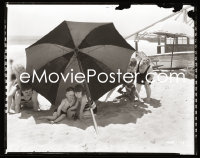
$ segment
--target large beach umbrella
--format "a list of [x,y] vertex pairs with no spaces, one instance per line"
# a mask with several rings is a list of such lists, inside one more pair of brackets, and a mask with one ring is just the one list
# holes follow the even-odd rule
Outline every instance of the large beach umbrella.
[[[77,82],[73,79],[77,73],[81,73],[85,74],[87,79],[87,73],[90,68],[96,71],[96,75],[90,78],[89,82],[86,84],[87,91],[93,100],[96,100],[113,88],[120,84],[117,80],[113,83],[108,82],[102,83],[98,81],[97,75],[103,72],[107,74],[112,72],[117,73],[119,68],[122,73],[125,73],[131,56],[135,50],[129,45],[119,33],[114,26],[113,23],[94,23],[78,22],[64,21],[50,32],[35,43],[26,49],[27,62],[26,71],[33,77],[33,70],[37,73],[38,77],[41,77],[45,69],[47,78],[47,83],[43,77],[40,82],[35,78],[34,82],[32,85],[34,90],[35,90],[49,100],[53,105],[58,105],[65,96],[65,89],[70,86],[74,86]],[[101,81],[105,81],[106,77],[104,74],[100,76]],[[62,75],[65,77],[69,74],[67,79],[63,81]],[[51,81],[55,81],[55,83],[49,82],[48,77]],[[93,74],[95,72],[89,71]]]

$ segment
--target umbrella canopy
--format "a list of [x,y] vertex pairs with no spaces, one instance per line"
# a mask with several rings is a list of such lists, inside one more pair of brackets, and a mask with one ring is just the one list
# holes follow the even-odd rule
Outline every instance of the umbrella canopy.
[[[113,23],[93,23],[77,22],[63,21],[62,23],[42,38],[32,45],[26,49],[27,62],[26,71],[31,75],[34,69],[36,71],[38,76],[41,76],[45,69],[47,76],[52,73],[63,74],[65,77],[69,72],[75,74],[79,72],[86,74],[88,69],[94,69],[97,75],[102,72],[109,73],[113,72],[116,73],[120,69],[122,73],[125,73],[131,56],[135,50],[127,43],[114,27]],[[41,94],[49,100],[53,104],[58,105],[65,96],[65,89],[70,86],[74,86],[76,84],[75,80],[72,84],[71,75],[65,82],[60,75],[59,80],[55,83],[47,82],[47,84],[43,78],[40,83],[36,80],[32,85],[34,90]],[[112,83],[108,82],[104,83],[100,83],[95,75],[95,77],[91,78],[88,85],[92,100],[96,100],[108,91],[120,84],[116,82]],[[52,77],[52,80],[57,80]]]

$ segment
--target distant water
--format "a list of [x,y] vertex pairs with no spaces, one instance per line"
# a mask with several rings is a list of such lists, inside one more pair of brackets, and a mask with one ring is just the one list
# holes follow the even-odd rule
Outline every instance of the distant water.
[[[26,58],[25,49],[34,43],[42,37],[21,36],[14,36],[12,37],[8,37],[7,44],[7,57],[8,61],[11,59],[15,61],[15,62],[19,62],[22,64],[26,65]],[[157,51],[157,43],[155,43],[143,40],[140,40],[138,43],[138,45],[139,51],[143,51],[146,55],[155,55]],[[135,48],[135,44],[133,40],[127,40],[128,43],[134,48]]]
[[34,36],[36,37],[32,36],[9,36],[8,35],[7,40],[8,45],[31,45],[41,38],[40,36]]

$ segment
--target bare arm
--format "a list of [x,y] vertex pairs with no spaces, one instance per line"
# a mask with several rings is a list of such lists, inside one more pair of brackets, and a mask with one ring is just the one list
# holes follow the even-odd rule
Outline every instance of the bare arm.
[[88,101],[87,96],[84,96],[81,101],[80,114],[80,120],[83,116],[83,111],[85,107],[85,105],[86,105]]
[[74,106],[73,106],[69,109],[72,110],[78,109],[77,108],[79,104],[79,100],[77,99]]
[[8,96],[7,109],[9,113],[10,109],[12,103],[12,99],[15,94],[17,90],[17,87],[15,86],[11,86],[10,84],[9,93],[8,91]]
[[123,93],[122,89],[126,86],[125,85],[124,83],[121,88],[118,89],[118,92],[122,94]]
[[33,109],[35,110],[39,110],[40,109],[39,106],[38,98],[36,97],[38,97],[38,93],[35,91],[34,90],[32,95]]
[[[153,70],[151,65],[149,69],[147,72],[148,76],[146,77],[148,77],[148,81],[146,82],[153,80],[153,77],[154,75],[150,73],[153,73]],[[148,73],[149,73],[149,74],[148,75]]]
[[61,110],[64,104],[65,104],[65,100],[62,100],[62,101],[57,110],[57,116],[60,116],[61,112]]

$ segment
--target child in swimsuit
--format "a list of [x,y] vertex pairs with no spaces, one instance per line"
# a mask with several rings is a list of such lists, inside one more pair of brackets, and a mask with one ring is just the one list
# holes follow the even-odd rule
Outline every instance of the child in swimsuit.
[[8,111],[10,114],[10,108],[15,111],[12,112],[19,113],[22,108],[25,107],[33,107],[34,111],[40,111],[39,104],[37,98],[37,92],[36,92],[31,88],[30,84],[26,83],[21,83],[21,89],[19,86],[17,82],[15,81],[14,81],[10,88],[8,95]]
[[153,79],[153,75],[148,73],[152,73],[153,71],[153,70],[150,64],[150,59],[148,58],[144,58],[139,62],[138,67],[136,72],[137,72],[136,82],[137,81],[136,87],[139,93],[141,89],[142,84],[143,85],[144,85],[146,92],[147,97],[144,101],[148,103],[150,102],[151,93],[151,89],[150,85]]
[[30,84],[26,83],[21,83],[21,89],[17,84],[16,86],[17,90],[14,97],[15,103],[15,111],[18,112],[19,112],[21,108],[26,107],[33,107],[34,111],[40,111],[39,104],[37,98],[37,92],[33,91]]
[[59,105],[57,109],[54,110],[53,115],[54,116],[43,116],[38,118],[41,119],[46,119],[50,121],[51,121],[52,124],[55,123],[59,122],[68,116],[68,110],[74,106],[76,102],[74,92],[74,88],[72,87],[68,87],[66,90],[66,98],[62,100],[60,105]]
[[97,107],[95,103],[95,102],[90,99],[90,101],[88,101],[88,99],[86,95],[86,93],[82,85],[78,84],[77,84],[74,89],[76,98],[77,98],[77,103],[78,105],[76,109],[74,117],[75,117],[75,119],[77,118],[82,119],[84,117],[91,116],[90,109],[91,107],[95,115],[97,112]]
[[[123,94],[115,98],[117,99],[113,100],[116,102],[119,99],[126,98],[130,100],[128,101],[134,102],[135,100],[135,96],[137,97],[139,102],[143,102],[143,101],[140,97],[138,93],[134,84],[134,80],[131,83],[123,84],[121,88],[119,88],[118,92],[121,94]],[[137,60],[133,58],[132,58],[129,64],[129,66],[127,72],[132,73],[133,77],[133,79],[135,79],[135,70],[136,72],[135,68],[136,70]],[[123,92],[122,90],[125,86],[126,92]]]
[[11,111],[10,112],[11,108],[13,110],[12,113],[19,113],[22,107],[26,106],[31,107],[33,107],[34,111],[40,111],[39,104],[37,98],[37,92],[33,90],[32,89],[31,85],[28,83],[21,83],[19,77],[21,73],[25,72],[25,68],[21,65],[15,65],[13,68],[13,74],[11,74],[11,81],[8,87],[8,105],[7,103],[8,109],[8,113],[10,113]]

